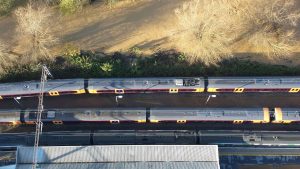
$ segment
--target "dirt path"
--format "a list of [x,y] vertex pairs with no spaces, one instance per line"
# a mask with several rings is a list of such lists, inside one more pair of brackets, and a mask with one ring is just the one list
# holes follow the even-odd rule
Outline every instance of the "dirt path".
[[[67,24],[62,27],[67,28],[61,35],[64,43],[73,42],[82,48],[96,50],[105,50],[106,52],[121,51],[127,50],[133,46],[137,46],[146,50],[156,50],[166,44],[168,32],[174,22],[175,17],[169,14],[174,14],[174,9],[181,5],[186,0],[146,0],[128,7],[114,9],[103,12],[99,12],[100,7],[95,6],[94,9],[89,9],[88,13],[89,17],[83,18],[78,20],[78,16],[62,22]],[[83,20],[81,19],[87,20],[86,24],[82,27]],[[95,13],[97,14],[95,18]]]

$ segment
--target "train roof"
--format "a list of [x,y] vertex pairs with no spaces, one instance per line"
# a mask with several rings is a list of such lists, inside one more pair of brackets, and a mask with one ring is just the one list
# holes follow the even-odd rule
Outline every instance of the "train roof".
[[195,86],[199,88],[204,88],[204,79],[201,77],[175,77],[171,78],[168,77],[164,78],[118,78],[96,79],[89,79],[89,89],[132,89],[136,88],[141,89],[149,89],[166,88],[183,87],[181,86],[194,88]]
[[[1,83],[0,86],[0,96],[11,95],[15,95],[16,93],[19,95],[30,94],[35,93],[39,93],[40,89],[40,82],[38,81],[26,81],[26,82],[6,83]],[[84,79],[59,79],[57,80],[48,80],[45,84],[44,92],[57,91],[71,91],[80,90],[84,89]]]
[[240,85],[242,85],[239,87],[250,87],[255,86],[268,87],[274,87],[274,85],[289,85],[300,84],[300,76],[296,76],[298,77],[208,77],[208,85],[209,87],[220,86]]
[[173,109],[160,109],[156,108],[158,109],[150,109],[150,120],[168,121],[179,120],[200,121],[235,121],[239,120],[246,121],[257,121],[255,120],[263,121],[267,120],[264,112],[262,108],[260,109],[224,109],[216,108],[218,109],[213,108],[209,109],[205,108],[201,108]]

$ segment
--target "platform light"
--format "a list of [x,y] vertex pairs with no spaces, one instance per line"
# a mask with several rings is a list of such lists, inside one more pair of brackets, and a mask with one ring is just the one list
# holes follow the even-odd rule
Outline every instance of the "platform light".
[[118,99],[123,99],[123,95],[118,95],[114,98],[117,98],[115,100],[118,105],[119,101]]
[[209,102],[210,98],[216,98],[218,96],[216,95],[209,95],[205,103],[206,104]]
[[14,97],[14,99],[20,106],[21,104],[19,100],[21,100],[21,97]]

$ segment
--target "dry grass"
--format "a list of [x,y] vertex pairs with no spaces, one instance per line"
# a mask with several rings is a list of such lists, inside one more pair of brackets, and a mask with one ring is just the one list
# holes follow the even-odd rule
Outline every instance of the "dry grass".
[[26,56],[26,60],[34,61],[40,58],[47,58],[51,55],[50,52],[50,47],[57,43],[58,39],[51,33],[52,21],[52,13],[47,6],[41,5],[32,5],[30,2],[26,7],[22,7],[17,9],[15,13],[17,20],[18,26],[17,24],[18,35],[17,39],[20,39],[20,42],[26,38],[25,46],[22,47],[28,50],[23,55]]
[[8,46],[2,41],[0,41],[0,72],[1,74],[4,70],[4,67],[7,66],[8,62],[9,62],[7,56],[8,50]]
[[[243,29],[242,34],[248,39],[248,43],[253,46],[256,52],[264,52],[267,56],[275,58],[278,57],[286,57],[292,54],[296,42],[295,37],[295,31],[300,15],[299,11],[294,8],[295,4],[295,0],[263,0],[265,1],[257,0],[239,0],[234,7],[236,7],[239,18],[241,21],[241,26]],[[240,3],[244,4],[243,8],[237,8]]]
[[178,33],[177,48],[181,51],[191,56],[190,60],[193,62],[199,59],[207,64],[211,63],[215,63],[219,61],[221,57],[226,56],[228,57],[231,56],[231,51],[229,47],[229,43],[234,39],[234,35],[235,31],[231,21],[226,18],[229,14],[227,9],[225,5],[221,1],[199,0],[191,0],[193,1],[184,3],[182,7],[175,10],[176,15],[178,19],[178,26],[179,28]]
[[[215,63],[219,60],[235,55],[235,53],[245,53],[253,59],[266,62],[273,61],[268,58],[277,58],[281,56],[286,56],[297,49],[292,48],[295,41],[293,32],[295,23],[297,23],[298,13],[291,4],[295,1],[287,0],[201,0],[197,1],[193,0],[136,0],[134,4],[132,0],[122,0],[111,9],[105,4],[105,1],[98,1],[92,5],[88,5],[81,11],[73,15],[67,16],[63,16],[59,23],[53,21],[50,15],[51,28],[55,29],[55,36],[60,37],[62,44],[74,43],[82,49],[87,50],[100,50],[106,52],[125,51],[134,46],[139,47],[143,53],[150,54],[159,50],[167,50],[175,47],[179,50],[192,56],[190,61],[201,60],[207,63]],[[7,17],[2,19],[0,23],[0,38],[10,45],[13,52],[24,54],[32,52],[28,51],[32,46],[30,42],[30,35],[23,36],[20,30],[16,42],[10,38],[16,35],[15,28],[14,18]],[[60,55],[60,49],[62,45],[57,45],[53,55]],[[274,60],[277,64],[282,64],[281,60]],[[274,29],[273,25],[279,25],[279,28]],[[176,17],[173,13],[178,7]],[[59,17],[60,13],[56,11],[55,15]],[[171,36],[175,35],[174,39],[169,37],[171,31]],[[275,11],[275,15],[270,13],[270,11]],[[299,8],[300,2],[295,8]],[[261,56],[262,52],[266,56]],[[297,51],[299,51],[300,42]],[[173,24],[178,21],[177,25]],[[270,19],[266,21],[266,17]],[[176,31],[172,31],[173,27]]]
[[10,69],[15,65],[20,64],[19,56],[15,54],[11,54],[9,48],[5,43],[0,40],[0,75],[6,71],[8,71],[8,69]]
[[294,9],[295,0],[267,0],[263,1],[259,0],[217,0],[213,1],[209,0],[194,0],[184,3],[181,7],[175,10],[178,21],[177,27],[176,46],[180,51],[192,56],[191,61],[195,61],[200,60],[207,64],[213,64],[222,59],[230,57],[235,45],[241,40],[246,40],[248,44],[254,48],[254,52],[262,53],[271,58],[288,57],[293,51],[294,45],[296,44],[294,31],[297,25],[300,14],[298,10]]

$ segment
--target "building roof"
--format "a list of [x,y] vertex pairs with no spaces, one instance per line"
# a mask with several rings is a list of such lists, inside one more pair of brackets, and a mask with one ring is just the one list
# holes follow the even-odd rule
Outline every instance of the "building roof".
[[[118,162],[120,163],[79,163],[57,164],[41,164],[39,165],[41,169],[219,169],[219,167],[218,163],[208,162],[137,162],[129,163],[121,162],[123,163]],[[17,169],[30,169],[32,168],[31,164],[21,164],[23,165],[18,165]]]
[[[195,168],[208,169],[219,169],[219,159],[217,146],[189,145],[115,145],[113,146],[70,146],[48,147],[40,147],[38,151],[38,160],[39,166],[43,169],[66,169],[70,168],[75,169],[83,169],[87,168],[91,169],[95,168],[100,169],[116,168],[121,169],[163,169],[178,169],[183,169],[187,168],[191,169]],[[17,169],[30,169],[33,155],[33,147],[19,147],[17,153]]]

